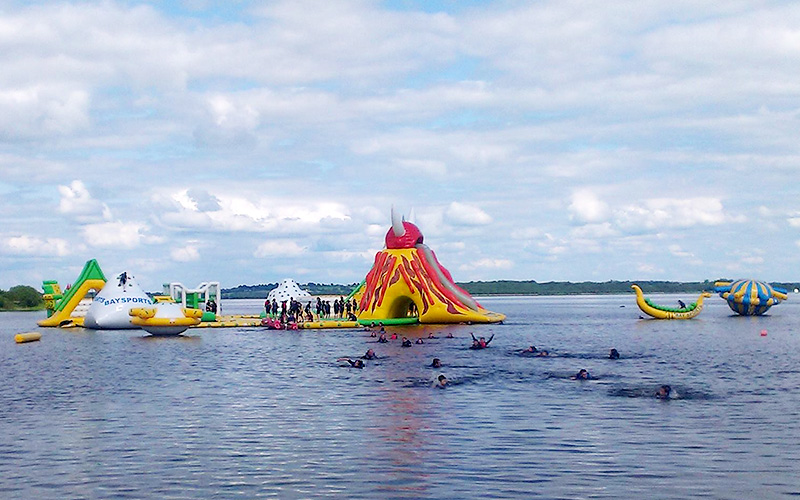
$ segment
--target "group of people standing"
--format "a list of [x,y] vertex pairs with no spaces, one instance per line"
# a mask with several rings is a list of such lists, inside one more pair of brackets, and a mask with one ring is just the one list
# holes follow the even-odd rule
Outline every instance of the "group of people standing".
[[334,300],[332,304],[327,300],[323,301],[320,297],[316,297],[316,305],[312,313],[312,301],[308,301],[304,308],[301,302],[293,298],[279,302],[273,298],[271,302],[268,298],[264,304],[266,315],[272,318],[277,319],[284,324],[294,323],[325,318],[345,318],[351,321],[356,321],[357,303],[355,299],[347,300],[343,297]]

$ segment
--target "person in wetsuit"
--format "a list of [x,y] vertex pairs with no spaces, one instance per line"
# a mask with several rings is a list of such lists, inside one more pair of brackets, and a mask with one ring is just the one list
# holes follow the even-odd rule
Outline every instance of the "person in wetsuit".
[[671,387],[668,385],[663,385],[656,391],[655,396],[658,399],[669,399],[672,391]]
[[[472,348],[482,349],[488,347],[489,343],[493,340],[494,334],[492,334],[492,335],[488,340],[483,337],[480,337],[480,339],[476,339],[474,335],[475,334],[471,334],[473,340],[473,344]],[[475,348],[476,344],[477,342],[477,348],[476,346]]]
[[360,358],[362,359],[371,360],[373,359],[377,359],[378,356],[375,353],[373,349],[368,349],[365,354]]
[[580,369],[580,370],[577,374],[572,377],[573,380],[589,380],[591,377],[589,373],[586,369]]
[[412,345],[411,341],[405,337],[403,337],[402,342],[402,347],[411,347]]
[[388,343],[388,340],[385,334],[386,333],[382,333],[378,339],[377,342],[380,343]]
[[356,368],[363,369],[365,365],[363,360],[361,359],[352,360],[349,358],[340,358],[336,361],[347,361],[350,365],[351,367]]
[[442,374],[437,378],[437,381],[435,387],[438,388],[442,388],[442,389],[446,387],[448,382],[447,378]]
[[611,348],[609,354],[609,359],[615,360],[620,358],[620,355],[618,351],[614,348]]
[[434,368],[439,368],[443,365],[442,364],[439,358],[433,358],[433,360],[430,366]]

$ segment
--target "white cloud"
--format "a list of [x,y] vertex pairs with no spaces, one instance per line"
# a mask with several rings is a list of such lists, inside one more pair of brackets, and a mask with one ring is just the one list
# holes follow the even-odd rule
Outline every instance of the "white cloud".
[[0,139],[28,139],[52,135],[66,135],[85,128],[89,125],[89,96],[86,91],[70,89],[55,86],[47,87],[37,85],[30,87],[0,90]]
[[645,200],[637,205],[630,205],[623,207],[614,213],[621,227],[630,228],[643,227],[649,229],[676,228],[683,228],[701,225],[710,226],[723,224],[727,219],[722,202],[717,198],[698,198],[683,199],[657,199]]
[[85,242],[90,246],[95,247],[117,247],[127,249],[134,248],[138,246],[142,243],[146,226],[140,223],[115,221],[117,222],[108,222],[86,225],[83,229],[83,234]]
[[108,206],[93,198],[81,180],[73,180],[69,186],[63,185],[57,186],[61,196],[59,204],[59,211],[64,214],[74,216],[84,221],[101,220],[108,220],[112,217]]
[[200,260],[200,254],[197,247],[192,245],[188,245],[180,248],[173,248],[170,253],[172,259],[178,262],[195,262]]
[[609,221],[597,224],[588,224],[572,229],[571,234],[577,238],[591,238],[596,239],[613,237],[619,235],[619,231],[613,227]]
[[668,245],[668,249],[671,254],[677,257],[686,258],[691,258],[695,256],[690,252],[684,251],[681,246],[676,244]]
[[42,238],[25,235],[19,236],[7,237],[0,240],[0,251],[7,255],[47,257],[60,257],[70,255],[70,244],[66,240],[59,238]]
[[514,267],[514,262],[508,259],[500,259],[482,258],[460,266],[459,269],[463,271],[478,270],[506,270]]
[[446,221],[454,225],[463,226],[484,226],[492,223],[493,219],[488,214],[478,207],[473,205],[456,202],[452,202],[447,208],[444,214]]
[[582,189],[572,193],[571,202],[568,208],[572,215],[577,221],[587,223],[595,223],[604,222],[609,215],[610,211],[608,205],[600,199],[596,194],[589,190]]
[[260,244],[253,255],[258,258],[285,257],[294,257],[302,255],[307,252],[307,248],[300,245],[296,242],[292,240],[270,240]]

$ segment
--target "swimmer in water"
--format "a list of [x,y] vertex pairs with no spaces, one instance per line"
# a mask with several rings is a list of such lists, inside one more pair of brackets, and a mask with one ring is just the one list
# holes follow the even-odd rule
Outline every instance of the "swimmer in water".
[[530,346],[522,351],[524,353],[537,353],[538,351],[538,350],[535,346],[531,345]]
[[370,336],[371,337],[376,337],[377,335],[375,331],[371,331]]
[[672,391],[671,387],[668,385],[663,385],[656,391],[655,396],[658,399],[669,399]]
[[439,388],[443,388],[442,389],[446,387],[448,382],[447,378],[442,374],[438,377],[435,387]]
[[580,369],[580,370],[577,374],[572,377],[570,377],[574,380],[589,380],[591,377],[589,373],[586,369]]
[[388,343],[388,340],[384,332],[383,334],[381,334],[377,341],[379,343]]
[[378,357],[375,353],[373,349],[368,349],[365,354],[360,358],[363,359],[370,360],[374,359],[377,359]]
[[[486,337],[480,337],[480,339],[476,339],[474,335],[475,334],[471,334],[473,340],[473,348],[483,349],[484,348],[488,347],[489,344],[492,340],[494,336],[494,333],[488,340],[484,338]],[[475,342],[477,342],[478,347],[474,347],[475,346]]]
[[340,358],[336,360],[339,361],[347,361],[350,365],[351,367],[356,368],[363,369],[365,365],[363,361],[360,359],[356,359],[355,361],[345,357],[346,358]]
[[546,350],[541,350],[536,353],[537,358],[538,357],[547,357],[549,356],[549,352]]
[[397,335],[396,333],[392,333],[390,337],[391,340],[395,340],[397,339]]
[[405,337],[403,337],[402,343],[402,347],[411,347],[412,345],[411,341]]
[[443,365],[442,364],[439,358],[433,358],[433,360],[430,366],[434,368],[439,368]]
[[470,347],[470,349],[481,349],[481,348],[477,339],[474,339],[472,344]]
[[429,339],[436,339],[439,337],[434,336],[434,334],[433,333],[429,333],[428,336]]
[[620,355],[618,351],[614,348],[610,349],[610,350],[608,358],[614,360],[619,359],[620,357]]
[[419,338],[415,340],[415,344],[424,344],[424,341],[420,338]]
[[446,334],[446,338],[454,338],[453,334],[451,332],[448,332],[447,336]]

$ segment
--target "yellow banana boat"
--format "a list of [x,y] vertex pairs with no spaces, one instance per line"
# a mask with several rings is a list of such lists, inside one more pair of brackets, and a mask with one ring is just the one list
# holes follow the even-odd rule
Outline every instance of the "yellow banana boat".
[[633,284],[631,287],[636,293],[637,304],[641,311],[650,316],[657,319],[690,319],[695,317],[702,311],[704,298],[711,297],[711,293],[705,292],[701,293],[697,301],[683,308],[672,308],[655,304],[645,297],[641,289],[638,285]]

